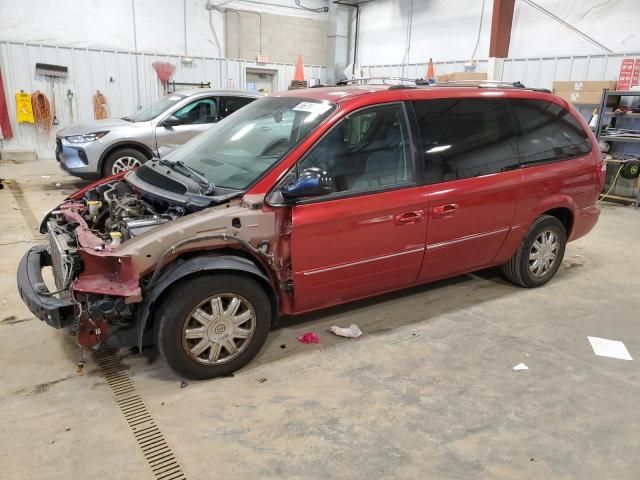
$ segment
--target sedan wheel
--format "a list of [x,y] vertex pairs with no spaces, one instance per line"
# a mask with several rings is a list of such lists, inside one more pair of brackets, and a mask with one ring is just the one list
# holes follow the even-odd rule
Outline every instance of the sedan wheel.
[[226,293],[212,296],[197,306],[190,314],[184,323],[182,335],[184,349],[188,356],[199,363],[207,365],[215,365],[227,363],[242,354],[250,342],[254,334],[256,326],[256,316],[253,308],[247,300],[238,295]]
[[137,159],[130,156],[120,157],[120,158],[116,159],[113,165],[111,173],[115,175],[120,172],[130,170],[139,167],[142,163]]

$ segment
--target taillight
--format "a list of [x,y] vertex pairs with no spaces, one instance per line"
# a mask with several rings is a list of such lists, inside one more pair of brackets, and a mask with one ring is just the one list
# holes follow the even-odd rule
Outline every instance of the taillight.
[[596,162],[596,175],[600,191],[604,186],[606,177],[607,165],[602,156],[598,151],[597,156],[598,162]]

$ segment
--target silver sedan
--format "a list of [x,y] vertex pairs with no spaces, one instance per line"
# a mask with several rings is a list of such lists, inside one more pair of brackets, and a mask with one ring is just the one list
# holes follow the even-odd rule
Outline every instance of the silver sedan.
[[119,119],[96,120],[57,131],[56,140],[56,157],[62,169],[75,176],[88,179],[94,179],[118,173],[138,166],[153,157],[161,158],[214,124],[263,95],[255,92],[203,89],[176,91],[163,97],[133,114]]

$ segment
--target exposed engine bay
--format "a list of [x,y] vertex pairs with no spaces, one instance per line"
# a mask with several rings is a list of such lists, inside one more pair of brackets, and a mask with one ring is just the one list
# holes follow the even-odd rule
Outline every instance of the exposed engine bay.
[[[25,270],[33,269],[32,280],[23,282],[25,286],[35,285],[35,291],[22,296],[42,320],[57,328],[68,327],[82,347],[93,347],[105,342],[114,346],[143,345],[143,336],[154,333],[145,328],[151,302],[158,298],[148,294],[169,264],[178,269],[180,261],[172,262],[183,249],[188,252],[190,245],[199,254],[222,248],[235,248],[237,256],[247,256],[247,251],[273,266],[273,254],[269,253],[271,239],[276,230],[275,217],[234,198],[241,192],[221,191],[219,195],[205,195],[194,186],[179,192],[164,188],[151,181],[158,178],[149,174],[152,168],[145,165],[121,178],[93,185],[73,195],[45,216],[40,229],[48,238],[48,248],[32,253],[34,260],[25,259]],[[52,266],[56,290],[46,288],[39,272],[43,266]],[[178,177],[172,171],[169,180],[189,182],[190,178]],[[47,296],[56,304],[43,306]],[[163,187],[175,186],[163,179]]]
[[[49,243],[49,251],[56,287],[59,294],[71,297],[80,310],[76,322],[68,326],[76,334],[79,344],[86,346],[97,344],[106,336],[107,328],[111,330],[130,326],[135,314],[135,304],[125,303],[125,296],[90,293],[91,285],[86,285],[86,295],[78,276],[85,271],[87,279],[91,281],[91,272],[86,272],[85,263],[81,254],[83,249],[92,249],[96,254],[113,251],[129,240],[162,224],[185,215],[185,209],[178,205],[148,196],[143,192],[135,190],[125,179],[100,185],[87,191],[82,199],[68,200],[51,212],[46,222],[46,232]],[[117,283],[113,293],[118,294]]]
[[87,192],[82,202],[86,207],[84,217],[88,226],[96,235],[104,240],[105,245],[118,246],[123,242],[156,226],[181,216],[185,213],[184,208],[175,206],[164,202],[155,202],[136,191],[125,181],[118,181],[110,184],[101,185]]

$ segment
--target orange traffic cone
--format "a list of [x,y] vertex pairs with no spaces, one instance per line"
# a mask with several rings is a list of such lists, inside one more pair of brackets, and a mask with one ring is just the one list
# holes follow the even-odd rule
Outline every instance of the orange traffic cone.
[[430,58],[429,61],[425,79],[430,83],[435,83],[436,79],[435,74],[435,70],[433,65],[432,58]]
[[294,80],[299,81],[304,81],[304,71],[303,66],[302,59],[301,55],[298,55],[297,63],[296,64],[294,76]]

